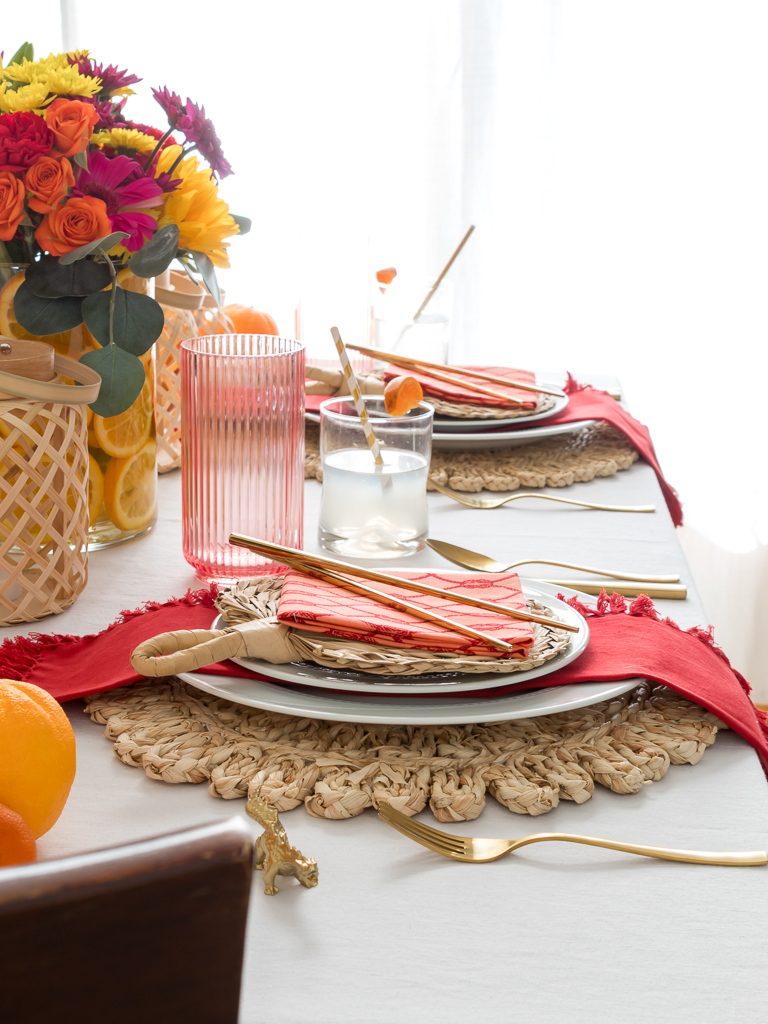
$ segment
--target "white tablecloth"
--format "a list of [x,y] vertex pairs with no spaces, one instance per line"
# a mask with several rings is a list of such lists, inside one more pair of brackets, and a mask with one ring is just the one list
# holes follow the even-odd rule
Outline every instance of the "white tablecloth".
[[[543,844],[489,865],[462,865],[435,856],[385,826],[371,810],[345,823],[313,819],[300,808],[283,816],[291,841],[319,863],[320,885],[309,892],[286,878],[277,897],[266,897],[255,877],[243,985],[242,1024],[316,1024],[416,1022],[431,1024],[462,1022],[552,1024],[618,1019],[631,1024],[694,1024],[761,1020],[768,993],[768,929],[765,919],[768,868],[731,869],[680,865],[565,844]],[[597,787],[593,800],[580,806],[565,802],[544,818],[513,815],[490,798],[479,820],[452,827],[458,833],[513,837],[548,830],[572,831],[642,843],[699,849],[759,849],[768,845],[766,782],[752,749],[733,733],[724,733],[698,766],[672,766],[666,778],[627,798]],[[657,514],[610,514],[532,501],[484,512],[467,509],[440,495],[430,496],[430,533],[509,561],[535,554],[625,570],[679,572],[690,588],[691,580],[654,476],[643,462],[616,476],[570,487],[567,495],[609,503],[657,503]],[[204,785],[166,786],[119,761],[79,700],[66,706],[77,736],[79,771],[60,822],[38,844],[43,859],[138,839],[244,812],[242,801],[225,802],[209,796]],[[106,627],[121,610],[168,598],[198,584],[181,554],[179,473],[160,479],[160,522],[150,537],[90,556],[90,585],[74,607],[34,628],[60,633],[90,633]],[[707,622],[694,590],[686,602],[657,602],[660,609],[684,626]],[[307,483],[305,543],[314,548],[320,485]],[[447,567],[435,553],[427,549],[407,564]],[[205,971],[205,941],[193,945]],[[555,576],[556,570],[539,568],[528,575]]]

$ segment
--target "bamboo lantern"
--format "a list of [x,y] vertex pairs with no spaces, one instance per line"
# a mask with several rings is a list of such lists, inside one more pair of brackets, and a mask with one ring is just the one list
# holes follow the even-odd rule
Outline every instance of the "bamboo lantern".
[[[87,583],[87,538],[89,523],[89,455],[87,443],[87,405],[97,399],[102,379],[95,371],[67,357],[56,355],[51,345],[38,341],[24,341],[0,337],[0,626],[37,620],[63,611],[77,599]],[[84,385],[79,388],[61,378]]]
[[156,414],[158,471],[163,474],[179,467],[181,460],[181,405],[179,349],[182,341],[199,336],[200,332],[194,314],[203,307],[205,293],[203,288],[195,284],[184,274],[167,271],[156,279],[155,297],[162,307],[165,319],[164,328],[156,344]]

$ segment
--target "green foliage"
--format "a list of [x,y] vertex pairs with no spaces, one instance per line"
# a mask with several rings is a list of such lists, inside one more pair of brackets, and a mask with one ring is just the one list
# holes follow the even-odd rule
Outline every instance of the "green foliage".
[[34,60],[34,51],[33,44],[29,42],[25,42],[10,59],[7,64],[21,63],[25,59],[31,62]]
[[155,234],[129,261],[129,266],[134,275],[144,278],[150,278],[158,276],[168,268],[177,254],[180,232],[177,224],[168,224],[158,230]]
[[70,330],[78,326],[83,322],[82,301],[80,297],[58,297],[50,298],[37,296],[25,281],[20,286],[14,297],[14,310],[17,321],[28,332],[37,336],[44,336]]
[[107,345],[106,347],[85,353],[80,358],[80,362],[95,370],[102,378],[102,384],[98,398],[90,407],[95,414],[107,417],[118,415],[128,409],[138,397],[146,379],[143,365],[137,357],[114,345]]
[[232,216],[239,228],[240,235],[246,235],[251,229],[252,225],[252,221],[248,218],[241,216],[232,214]]
[[102,247],[106,252],[125,238],[130,237],[127,232],[118,231],[86,244],[60,257],[59,262],[63,265],[68,265],[82,259],[89,254]]
[[76,296],[83,297],[100,291],[109,286],[111,282],[110,270],[106,264],[89,260],[81,260],[72,264],[62,265],[56,257],[43,255],[39,261],[31,264],[25,272],[25,283],[35,295],[44,298],[52,298]]
[[114,289],[114,309],[112,317],[112,333],[110,337],[110,308],[113,292],[99,292],[85,298],[82,304],[82,312],[87,328],[101,345],[108,345],[111,341],[122,350],[135,356],[139,356],[147,352],[160,335],[164,325],[164,316],[160,305],[148,296],[127,291],[119,286]]
[[221,298],[220,291],[213,263],[207,255],[199,252],[191,251],[190,254],[194,261],[197,271],[200,275],[207,289],[216,302],[217,307],[221,308]]

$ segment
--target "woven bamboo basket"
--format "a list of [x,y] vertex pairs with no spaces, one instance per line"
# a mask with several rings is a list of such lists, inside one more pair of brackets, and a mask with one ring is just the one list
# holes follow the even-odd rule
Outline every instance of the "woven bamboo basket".
[[[87,539],[89,523],[89,456],[87,442],[87,405],[97,399],[102,380],[97,373],[69,358],[55,354],[52,346],[41,342],[0,338],[0,625],[33,621],[62,611],[75,601],[87,583]],[[81,387],[62,382],[62,376],[77,382]]]
[[167,271],[156,279],[155,296],[163,310],[165,321],[163,330],[156,344],[156,382],[155,403],[158,461],[158,471],[162,474],[178,468],[181,462],[181,396],[179,350],[182,341],[196,337],[200,334],[194,312],[200,310],[204,302],[206,292],[183,274]]

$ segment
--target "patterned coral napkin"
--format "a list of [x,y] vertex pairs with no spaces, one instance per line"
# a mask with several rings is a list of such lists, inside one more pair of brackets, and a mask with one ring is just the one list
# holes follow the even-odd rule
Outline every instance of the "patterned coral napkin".
[[[403,611],[397,610],[294,571],[289,571],[285,578],[278,613],[279,620],[291,626],[330,636],[396,647],[506,657],[497,648],[414,617]],[[501,638],[515,646],[514,657],[524,658],[533,641],[533,630],[530,623],[503,615],[390,585],[376,582],[370,586],[461,624]],[[438,573],[398,570],[396,575],[447,591],[505,604],[515,609],[526,610],[518,575],[511,573],[459,578]]]
[[[396,377],[406,375],[416,378],[421,385],[426,396],[432,396],[448,402],[495,408],[505,408],[508,404],[513,404],[516,409],[534,410],[538,401],[536,393],[485,381],[467,376],[460,379],[492,391],[496,391],[513,399],[519,400],[522,404],[509,403],[474,390],[439,380],[419,371],[403,369],[390,364],[385,370],[384,379],[388,381]],[[502,367],[469,366],[465,368],[534,385],[537,380],[532,372]]]

